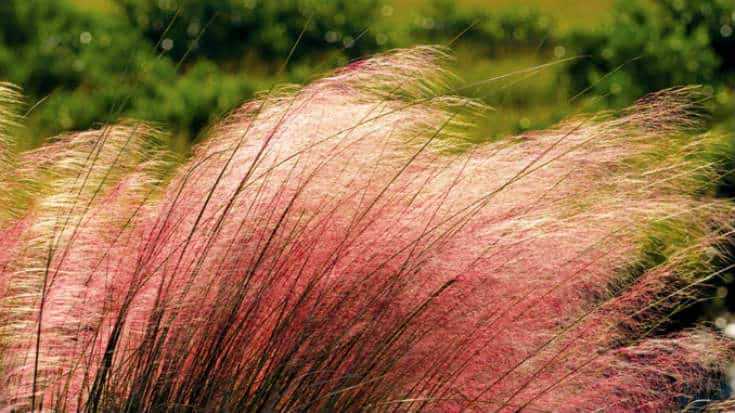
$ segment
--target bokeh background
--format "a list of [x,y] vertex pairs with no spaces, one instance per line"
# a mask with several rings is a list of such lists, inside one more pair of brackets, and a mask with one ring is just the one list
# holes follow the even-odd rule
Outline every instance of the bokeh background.
[[[647,93],[679,85],[699,84],[706,97],[706,128],[731,134],[734,129],[735,41],[735,1],[731,0],[524,0],[2,0],[0,6],[0,79],[22,87],[27,118],[18,145],[28,150],[65,131],[88,129],[128,117],[148,121],[170,132],[170,147],[185,155],[206,132],[207,127],[256,93],[283,83],[302,83],[358,58],[394,48],[422,44],[444,44],[454,51],[453,71],[458,75],[457,93],[480,99],[492,107],[474,135],[480,141],[547,127],[573,114],[624,107]],[[725,327],[728,320],[722,316],[735,302],[728,290],[733,278],[729,275],[712,287],[717,299],[682,315],[682,322],[709,316]],[[720,195],[729,197],[735,193],[729,175],[721,183]]]

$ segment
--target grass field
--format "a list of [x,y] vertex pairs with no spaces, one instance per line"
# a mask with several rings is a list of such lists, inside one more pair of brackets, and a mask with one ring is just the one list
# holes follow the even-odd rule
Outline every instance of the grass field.
[[[553,64],[553,57],[543,56],[528,50],[506,53],[501,56],[491,57],[460,45],[455,51],[456,57],[455,71],[468,85],[498,77],[504,79],[487,83],[480,87],[462,91],[467,95],[482,100],[493,108],[478,131],[480,139],[492,140],[497,137],[530,129],[537,129],[547,127],[573,112],[581,111],[583,108],[573,107],[568,101],[567,87],[561,74],[563,66]],[[589,2],[575,2],[563,0],[457,0],[458,7],[483,8],[493,12],[526,7],[550,16],[562,34],[577,29],[590,29],[605,22],[616,0],[597,0]],[[395,8],[395,18],[410,18],[429,2],[425,0],[395,0],[390,2]],[[541,65],[550,65],[542,69],[530,70]],[[521,74],[504,77],[517,71]]]
[[[461,7],[485,8],[489,10],[498,10],[511,8],[526,7],[536,9],[552,17],[562,31],[574,28],[587,28],[595,26],[605,19],[615,0],[597,0],[586,2],[580,2],[563,0],[458,0],[457,4]],[[418,9],[428,2],[425,0],[393,0],[391,2],[403,14],[408,11]]]

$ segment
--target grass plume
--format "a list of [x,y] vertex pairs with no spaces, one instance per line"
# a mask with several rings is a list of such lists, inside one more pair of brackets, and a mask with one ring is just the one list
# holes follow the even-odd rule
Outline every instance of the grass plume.
[[[13,154],[17,179],[30,202],[22,215],[3,221],[0,238],[3,253],[0,280],[1,405],[9,408],[102,411],[196,411],[385,410],[570,411],[596,409],[655,411],[677,407],[683,398],[716,388],[733,351],[732,343],[704,327],[665,332],[670,315],[702,297],[699,286],[719,275],[715,266],[731,230],[732,204],[713,198],[710,184],[720,173],[715,157],[703,156],[720,138],[690,133],[698,124],[696,88],[680,88],[649,96],[621,114],[574,118],[553,129],[482,145],[468,145],[462,133],[483,108],[474,101],[452,96],[452,79],[444,69],[445,51],[423,47],[392,52],[354,63],[304,87],[277,90],[245,104],[214,128],[188,161],[177,167],[155,139],[157,132],[137,123],[71,134],[33,152]],[[654,260],[645,260],[646,241],[662,227],[665,235],[679,229],[682,235]]]

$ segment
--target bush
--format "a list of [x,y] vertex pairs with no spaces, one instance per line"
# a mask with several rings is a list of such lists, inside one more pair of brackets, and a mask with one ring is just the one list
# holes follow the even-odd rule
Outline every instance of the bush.
[[44,137],[68,130],[87,129],[101,122],[112,122],[124,115],[161,123],[178,134],[193,137],[213,118],[231,109],[254,92],[253,83],[243,77],[226,74],[209,62],[198,62],[182,74],[177,71],[176,64],[166,57],[159,57],[134,28],[118,18],[82,13],[64,1],[52,2],[28,2],[20,0],[12,0],[0,4],[0,18],[4,22],[0,30],[0,78],[22,85],[31,103],[44,100],[35,110],[31,120],[34,130]]
[[0,62],[0,75],[20,84],[33,95],[44,95],[58,89],[72,90],[85,84],[94,84],[108,80],[111,74],[123,75],[131,65],[138,61],[141,53],[146,53],[139,46],[139,37],[114,20],[80,13],[65,2],[27,2],[20,0],[11,0],[0,4],[0,18],[3,22],[0,32],[0,47],[7,49]]
[[243,100],[243,96],[252,96],[257,90],[253,84],[239,75],[226,74],[222,72],[211,62],[204,60],[197,63],[187,71],[184,75],[169,82],[163,83],[154,89],[154,95],[144,97],[135,103],[132,109],[133,114],[136,118],[162,122],[166,125],[174,125],[179,132],[188,134],[192,139],[213,120],[235,107]]
[[326,2],[318,0],[293,0],[273,1],[251,0],[224,0],[220,1],[178,0],[151,1],[147,0],[117,0],[132,25],[142,32],[150,43],[168,51],[175,61],[188,56],[194,59],[204,57],[220,61],[236,62],[247,52],[269,60],[284,59],[306,26],[305,32],[294,54],[294,58],[303,58],[337,46],[345,48],[345,52],[350,58],[377,51],[384,40],[376,29],[376,11],[380,9],[381,0],[341,0]]
[[570,45],[581,55],[588,56],[569,65],[569,71],[574,87],[578,92],[592,86],[594,95],[607,95],[611,102],[622,104],[651,91],[684,84],[706,84],[718,88],[731,81],[735,75],[735,37],[732,32],[735,25],[735,3],[729,0],[657,0],[651,4],[625,0],[618,3],[614,11],[611,24],[595,32],[572,34],[569,40]]

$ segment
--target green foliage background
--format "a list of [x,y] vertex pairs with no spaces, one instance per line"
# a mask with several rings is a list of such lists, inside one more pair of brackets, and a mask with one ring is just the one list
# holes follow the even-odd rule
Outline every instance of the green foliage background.
[[37,146],[44,138],[64,131],[85,129],[126,116],[154,122],[173,132],[178,148],[185,150],[209,124],[257,92],[282,82],[303,82],[347,61],[384,50],[421,43],[451,44],[456,53],[455,70],[470,87],[463,87],[460,92],[483,100],[497,110],[486,118],[476,139],[485,140],[546,126],[576,112],[620,107],[649,92],[677,85],[702,84],[710,92],[714,123],[725,126],[731,117],[735,71],[735,4],[730,0],[610,0],[583,3],[549,0],[506,1],[448,0],[65,0],[44,1],[8,0],[0,3],[0,78],[21,85],[30,110],[27,146]]

